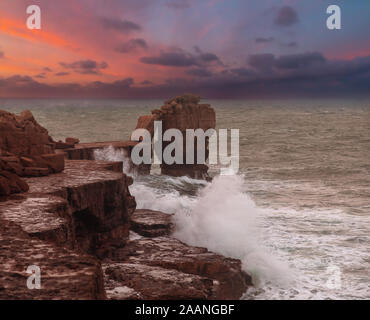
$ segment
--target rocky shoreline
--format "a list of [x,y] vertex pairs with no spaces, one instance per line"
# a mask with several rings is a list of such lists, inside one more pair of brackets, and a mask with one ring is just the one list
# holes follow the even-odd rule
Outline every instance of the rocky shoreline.
[[[0,263],[3,267],[0,271],[0,299],[113,299],[117,300],[136,299],[239,299],[251,284],[251,277],[241,269],[241,262],[210,252],[206,249],[189,246],[170,236],[175,228],[171,215],[150,210],[136,210],[135,198],[130,194],[129,187],[133,182],[132,178],[123,173],[123,162],[93,161],[93,151],[109,145],[124,149],[129,153],[135,143],[131,141],[84,144],[79,144],[77,139],[70,138],[64,142],[55,142],[48,136],[47,131],[38,125],[30,112],[26,113],[28,121],[33,123],[32,127],[43,133],[43,140],[23,139],[22,148],[12,148],[4,132],[9,136],[17,130],[26,137],[34,136],[34,131],[13,124],[21,121],[4,112],[0,115],[1,151],[1,176],[11,174],[13,181],[22,181],[24,189],[8,188],[4,178],[0,196]],[[26,162],[22,158],[29,159],[28,164],[35,167],[37,159],[44,159],[45,145],[52,163],[43,167],[49,171],[36,177],[24,174]],[[41,267],[41,289],[29,290],[26,285],[28,275],[26,271],[31,264]],[[53,171],[51,166],[58,161],[63,157],[63,170]],[[8,163],[17,163],[19,176]],[[33,152],[25,151],[36,145]],[[10,156],[14,162],[6,161]]]

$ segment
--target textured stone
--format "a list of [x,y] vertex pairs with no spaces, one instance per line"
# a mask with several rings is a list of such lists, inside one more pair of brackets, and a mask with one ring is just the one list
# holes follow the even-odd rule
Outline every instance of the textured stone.
[[154,237],[170,235],[172,233],[174,225],[171,220],[173,215],[163,213],[158,211],[147,210],[143,209],[140,209],[135,211],[131,217],[131,229],[138,234],[147,237]]
[[[105,295],[102,271],[99,261],[95,258],[82,253],[77,253],[49,242],[31,238],[18,226],[14,222],[0,219],[0,300],[46,300],[105,299]],[[27,278],[31,275],[26,272],[28,267],[35,265],[40,267],[41,275],[41,290],[31,290],[27,288]]]
[[[178,300],[201,299],[206,299],[212,295],[213,285],[213,280],[192,274],[183,273],[183,272],[171,269],[166,269],[154,266],[125,263],[117,263],[113,264],[103,264],[104,273],[108,299],[124,300],[129,299],[158,300]],[[129,291],[121,289],[122,295],[119,294],[119,288],[123,287],[132,289]],[[127,295],[128,291],[130,293],[129,298]]]
[[30,111],[24,111],[18,116],[8,112],[0,110],[0,149],[18,156],[37,155],[42,154],[53,153],[54,147],[54,143],[47,130],[38,124]]
[[74,145],[79,143],[81,141],[77,138],[69,137],[68,136],[65,140],[66,143],[71,145],[72,144]]
[[49,173],[49,169],[47,168],[29,167],[28,167],[24,169],[24,172],[25,176],[30,177],[36,177],[47,176]]
[[[252,284],[250,276],[245,273],[241,268],[241,261],[229,258],[210,252],[205,248],[191,247],[173,238],[167,237],[158,237],[156,238],[142,238],[135,240],[129,242],[124,248],[117,250],[115,260],[121,263],[150,266],[164,269],[165,270],[172,270],[186,274],[195,275],[212,280],[210,285],[211,289],[205,299],[239,299]],[[128,286],[139,292],[146,281],[144,276],[141,284],[135,285],[126,278],[121,282],[121,285]],[[109,268],[109,262],[105,264]]]
[[26,167],[35,167],[35,163],[33,159],[26,157],[20,157],[20,160],[23,166]]
[[[0,175],[3,187],[1,187],[2,191],[0,191],[0,194],[4,195],[8,195],[14,193],[19,193],[28,191],[29,188],[26,182],[24,181],[15,174],[12,173],[8,171],[0,171]],[[7,190],[10,190],[10,193],[7,192]],[[7,187],[4,187],[6,183]]]
[[[209,129],[214,129],[216,125],[216,117],[214,109],[209,104],[199,104],[200,100],[199,96],[190,94],[186,94],[166,101],[164,105],[159,109],[152,110],[152,115],[142,116],[138,119],[136,129],[145,129],[149,131],[153,138],[154,128],[154,120],[162,121],[162,126],[163,132],[169,129],[177,129],[181,131],[183,136],[184,150],[186,150],[186,129],[201,129],[205,131]],[[199,179],[208,179],[208,166],[204,163],[200,163],[193,165],[186,165],[186,152],[184,153],[183,164],[168,165],[164,163],[161,166],[162,174],[174,176],[187,176]],[[205,141],[205,151],[206,160],[208,157],[208,140]],[[195,141],[194,150],[195,159],[197,159],[197,145]],[[170,142],[163,142],[162,149],[164,150]]]
[[[129,194],[128,185],[133,182],[120,171],[116,172],[110,170],[118,167],[114,163],[99,161],[67,161],[65,171],[56,175],[26,179],[31,189],[28,193],[9,197],[0,202],[0,263],[3,267],[0,271],[0,299],[105,299],[101,266],[97,258],[109,257],[116,249],[124,246],[128,238],[130,217],[136,206],[135,199]],[[26,286],[27,275],[25,271],[28,265],[40,265],[42,274],[42,290],[29,290]]]
[[65,159],[63,154],[48,154],[44,155],[41,155],[42,159],[45,160],[47,165],[48,165],[49,171],[53,172],[54,173],[58,173],[63,171],[65,166]]

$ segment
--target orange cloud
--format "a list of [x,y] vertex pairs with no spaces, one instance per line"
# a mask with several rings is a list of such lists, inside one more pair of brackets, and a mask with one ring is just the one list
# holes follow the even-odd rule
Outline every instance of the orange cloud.
[[42,30],[29,30],[26,26],[24,22],[20,22],[15,20],[0,18],[0,31],[11,36],[12,36],[24,39],[28,41],[35,42],[42,42],[47,44],[53,46],[68,48],[74,48],[73,44],[67,41],[61,37],[53,33]]

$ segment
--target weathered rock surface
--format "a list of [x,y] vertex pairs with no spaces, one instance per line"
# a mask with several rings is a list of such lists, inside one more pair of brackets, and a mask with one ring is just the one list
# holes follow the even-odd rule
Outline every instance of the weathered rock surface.
[[117,300],[137,300],[161,300],[206,299],[212,295],[213,285],[213,281],[210,279],[191,274],[184,273],[173,269],[165,269],[158,267],[141,264],[120,263],[112,264],[103,265],[103,269],[107,280],[105,284],[108,299]]
[[45,176],[51,173],[56,173],[64,171],[64,155],[54,154],[55,144],[53,140],[49,135],[47,130],[38,124],[30,111],[24,111],[18,116],[5,111],[0,111],[0,174],[2,177],[0,180],[0,196],[6,196],[15,193],[19,193],[27,191],[28,187],[25,182],[15,176],[22,177],[27,176],[32,177]]
[[66,158],[70,160],[94,160],[94,154],[95,150],[100,150],[111,146],[116,149],[122,149],[126,151],[128,156],[130,156],[132,148],[137,144],[137,142],[131,141],[110,141],[106,142],[84,143],[75,144],[73,148],[69,148],[62,151],[66,154]]
[[122,150],[126,153],[127,159],[130,163],[130,168],[131,170],[140,174],[150,174],[151,166],[146,164],[138,165],[134,165],[131,161],[131,155],[132,149],[139,143],[134,141],[110,141],[106,142],[86,143],[80,143],[76,144],[71,148],[64,149],[63,151],[67,159],[74,160],[95,160],[94,154],[96,150],[100,150],[112,147],[115,149]]
[[34,118],[31,112],[27,110],[23,112],[18,116],[8,112],[0,110],[0,148],[2,151],[6,151],[18,156],[48,154],[53,153],[54,149],[54,143],[47,130],[38,124]]
[[[38,125],[29,110],[17,116],[0,110],[0,266],[0,299],[232,299],[239,299],[251,283],[250,277],[241,270],[241,262],[210,252],[204,248],[191,247],[171,237],[174,226],[170,215],[151,210],[135,210],[136,204],[127,187],[133,183],[132,178],[123,174],[123,162],[93,161],[95,150],[110,146],[126,150],[129,157],[136,141],[82,144],[75,138],[67,138],[65,142],[54,142],[45,129]],[[205,130],[215,127],[215,115],[211,106],[199,104],[199,97],[190,94],[167,101],[160,110],[154,110],[152,115],[140,118],[138,126],[151,130],[155,118],[163,120],[164,129],[177,128],[181,130],[201,128]],[[203,177],[208,168],[203,164],[192,166],[162,166],[162,173],[173,175],[188,175],[192,177]],[[28,290],[26,284],[28,275],[26,271],[31,264],[41,267],[41,290]],[[129,240],[130,227],[137,233],[136,240]],[[151,167],[143,165],[136,170],[149,173]],[[24,181],[18,177],[27,177]]]
[[172,238],[163,237],[154,239],[144,238],[132,241],[125,249],[129,251],[122,255],[115,261],[103,261],[104,283],[108,299],[119,300],[159,300],[196,299],[209,300],[220,299],[224,300],[240,298],[252,284],[250,277],[241,270],[240,261],[226,258],[210,252],[204,248],[197,248],[186,245]]
[[[75,252],[48,242],[39,240],[28,235],[22,228],[11,221],[0,219],[0,300],[7,300],[30,299],[34,300],[39,299],[47,300],[56,299],[68,300],[73,299],[106,299],[103,283],[103,276],[100,263],[98,260],[86,254]],[[26,272],[28,267],[35,265],[41,267],[41,289],[31,290],[27,288],[27,278],[31,275]]]
[[[214,109],[209,104],[199,104],[201,98],[195,95],[187,94],[188,95],[179,96],[173,99],[168,100],[160,109],[156,109],[152,111],[152,115],[141,116],[138,120],[136,129],[145,129],[149,131],[153,138],[154,128],[154,121],[162,121],[162,126],[163,132],[169,129],[177,129],[182,132],[184,139],[184,150],[186,150],[186,129],[201,129],[205,131],[209,129],[214,129],[216,124],[216,118]],[[183,164],[169,165],[162,163],[161,168],[162,174],[174,176],[189,176],[193,178],[207,178],[208,168],[205,163],[196,163],[197,159],[197,144],[195,140],[194,156],[195,164],[193,165],[186,164],[186,152],[184,152]],[[205,158],[208,159],[208,139],[205,143]],[[163,150],[172,142],[163,142]]]
[[166,236],[171,234],[175,225],[172,222],[172,214],[167,214],[157,211],[143,209],[139,209],[135,211],[131,217],[131,230],[142,236],[147,237],[151,237]]
[[[0,205],[0,242],[0,265],[9,266],[0,273],[0,297],[12,299],[99,299],[105,298],[100,261],[92,256],[101,258],[111,256],[116,249],[124,246],[128,240],[130,216],[135,209],[136,203],[129,193],[128,186],[133,181],[122,173],[122,162],[119,166],[109,162],[77,161],[67,161],[65,171],[51,176],[25,179],[30,187],[29,192],[4,198]],[[28,265],[40,265],[45,290],[27,290],[25,270]]]
[[67,137],[65,140],[65,141],[67,144],[71,144],[74,145],[79,143],[81,141],[77,138],[71,137]]
[[26,182],[21,179],[20,179],[18,175],[12,172],[13,170],[8,167],[1,159],[0,162],[0,197],[3,196],[8,196],[11,194],[15,193],[19,193],[28,191],[29,187]]
[[[187,245],[174,238],[168,237],[159,237],[155,238],[143,238],[131,241],[123,248],[116,251],[114,262],[110,261],[105,261],[103,265],[105,272],[105,283],[112,291],[114,283],[117,286],[126,286],[132,289],[140,295],[152,299],[157,299],[156,292],[143,292],[145,285],[149,279],[141,276],[143,271],[142,266],[156,267],[153,271],[156,276],[152,278],[152,281],[165,284],[169,275],[167,270],[171,270],[172,281],[184,282],[189,281],[189,285],[182,288],[181,294],[191,296],[191,292],[196,292],[191,284],[191,278],[196,284],[197,292],[206,295],[201,299],[239,299],[246,291],[248,287],[252,285],[250,276],[241,270],[241,262],[238,260],[227,258],[217,254],[210,252],[205,248],[193,247]],[[126,277],[127,269],[131,269],[131,277]],[[169,280],[167,290],[172,290]],[[188,275],[199,276],[194,279]],[[164,287],[161,294],[165,294]],[[135,281],[129,281],[134,277]],[[187,288],[191,291],[186,293]],[[173,299],[177,299],[174,295]]]

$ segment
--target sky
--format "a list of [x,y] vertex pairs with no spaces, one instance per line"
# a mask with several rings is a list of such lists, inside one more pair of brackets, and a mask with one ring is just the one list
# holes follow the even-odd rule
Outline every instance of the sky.
[[[164,98],[190,92],[209,98],[361,97],[370,97],[370,0],[114,0],[0,0],[0,97],[58,98]],[[340,5],[342,16],[342,30],[329,30],[326,25],[328,5]],[[28,30],[26,23],[27,17],[26,8],[30,5],[38,5],[41,10],[41,30]]]

